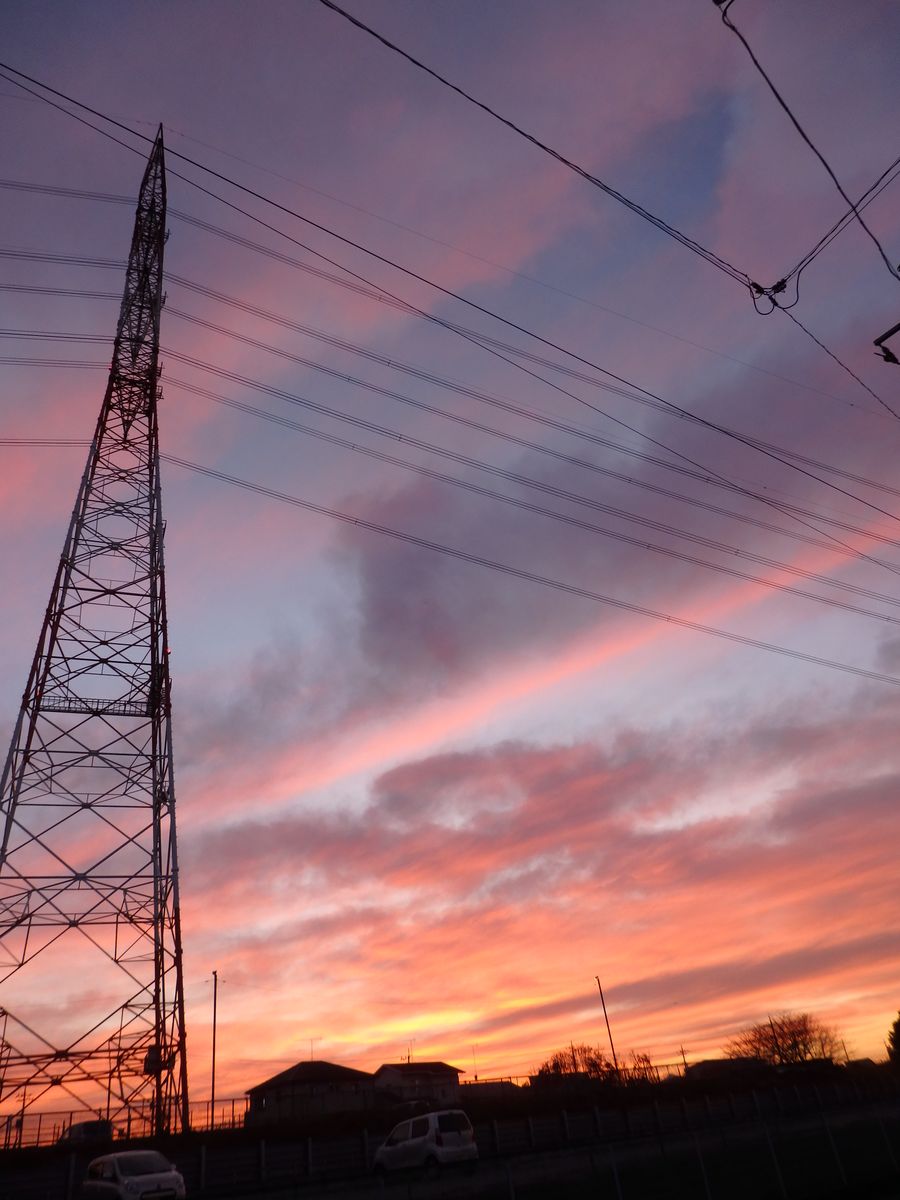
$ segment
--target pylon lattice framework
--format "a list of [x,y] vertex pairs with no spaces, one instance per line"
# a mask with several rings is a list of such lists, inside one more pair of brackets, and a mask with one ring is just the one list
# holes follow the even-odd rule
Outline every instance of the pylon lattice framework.
[[157,414],[158,364],[166,197],[163,140],[160,128],[142,182],[108,382],[0,785],[0,1111],[23,1113],[35,1104],[103,1113],[131,1132],[172,1132],[189,1126],[180,927]]

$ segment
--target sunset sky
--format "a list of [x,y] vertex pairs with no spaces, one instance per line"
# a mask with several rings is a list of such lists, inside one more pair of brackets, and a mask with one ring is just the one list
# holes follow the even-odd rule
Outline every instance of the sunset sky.
[[[870,388],[865,389],[781,311],[759,316],[744,287],[314,0],[135,5],[7,0],[0,15],[0,58],[151,138],[163,122],[170,176],[160,420],[163,452],[406,535],[620,602],[618,607],[326,517],[166,463],[163,472],[189,1061],[193,1096],[208,1095],[212,969],[219,970],[218,1093],[233,1096],[309,1054],[368,1070],[398,1058],[443,1059],[479,1076],[524,1075],[569,1040],[607,1045],[594,976],[602,980],[618,1052],[648,1052],[659,1063],[715,1056],[739,1027],[785,1009],[811,1010],[841,1032],[851,1055],[878,1057],[899,1005],[900,487],[900,369],[878,361],[871,341],[900,318],[900,290],[866,233],[852,221],[804,270],[794,315]],[[709,0],[346,0],[349,10],[478,98],[764,285],[778,280],[815,246],[847,207]],[[111,336],[123,270],[3,256],[9,250],[124,262],[147,144],[119,131],[135,154],[0,79],[0,179],[104,194],[106,201],[0,187],[0,411],[4,438],[89,438],[105,385],[106,343],[14,338],[15,330]],[[862,195],[897,155],[899,9],[887,2],[736,0],[730,12],[851,197]],[[0,445],[0,738],[11,734],[86,450]],[[900,260],[900,182],[890,183],[863,214],[895,266]],[[630,388],[413,278],[388,265],[395,262],[628,381]],[[176,159],[190,157],[390,260],[383,262]],[[634,387],[776,449],[766,453],[635,398]],[[632,611],[629,604],[809,657],[780,654]],[[404,309],[403,303],[505,345],[498,352]],[[72,1014],[88,982],[73,973],[56,995]],[[267,229],[171,174],[197,180],[274,228]],[[305,427],[300,430],[221,405],[209,393]],[[77,298],[13,291],[10,285],[101,292]],[[9,356],[63,360],[63,366],[9,364]]]

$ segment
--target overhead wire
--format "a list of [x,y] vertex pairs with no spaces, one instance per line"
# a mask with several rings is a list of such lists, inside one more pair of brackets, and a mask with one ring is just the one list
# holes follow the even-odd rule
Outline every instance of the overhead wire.
[[[410,398],[400,394],[326,366],[326,365],[243,334],[169,306],[167,310],[170,314],[198,325],[242,343],[300,364],[320,372],[333,376],[406,403]],[[896,515],[876,504],[818,475],[813,471],[799,464],[787,462],[776,453],[765,448],[764,444],[747,442],[756,449],[805,474],[825,485],[891,519],[900,520]],[[704,468],[686,456],[685,460],[701,472],[700,477],[705,483],[711,483],[745,495],[750,495],[755,499],[761,499],[759,494],[716,473],[706,474]],[[481,401],[535,419],[535,414],[510,402],[462,388],[455,389]],[[541,417],[542,421],[589,440],[599,440],[603,444],[609,444],[605,439],[598,439],[586,431],[577,430],[553,419]],[[664,460],[654,459],[655,464],[668,469],[674,469]],[[615,448],[621,452],[628,453],[628,448],[616,443]],[[611,416],[614,422],[625,425],[629,430],[633,428]],[[651,438],[646,439],[657,445],[663,445]],[[781,504],[777,501],[771,501],[776,507]],[[796,516],[796,512],[792,511],[790,515]]]
[[[845,397],[839,396],[810,384],[736,357],[683,336],[582,296],[574,294],[526,273],[517,272],[476,255],[470,256],[503,270],[516,277],[524,279],[554,291],[568,298],[605,312],[649,330],[753,371],[781,381],[872,415],[882,415],[868,408],[864,408]],[[191,224],[253,250],[272,257],[276,260],[313,274],[329,282],[367,296],[371,300],[392,306],[402,311],[414,311],[402,302],[397,302],[383,293],[361,289],[346,279],[326,272],[322,272],[301,260],[293,259],[259,243],[250,240],[169,206],[168,215],[175,219]],[[128,204],[133,203],[133,197],[17,180],[0,179],[0,188],[24,191],[28,193],[40,193],[62,198],[69,198]],[[816,252],[846,226],[848,213],[821,240]],[[788,279],[815,257],[815,253],[811,252],[784,278]],[[885,171],[878,182],[884,181],[879,191],[893,180],[885,178],[893,167],[900,166],[900,157]],[[190,138],[200,144],[224,154],[229,154],[220,148],[212,147],[198,139]],[[468,252],[436,239],[440,245],[444,245],[468,256]],[[561,364],[547,363],[557,370],[564,370]],[[505,347],[518,353],[523,353],[519,348]],[[875,197],[867,194],[866,205]],[[387,218],[378,217],[390,224],[396,224]],[[230,154],[240,162],[246,161]],[[328,193],[320,193],[334,200]],[[861,201],[858,207],[866,207]],[[256,167],[261,171],[267,168]],[[271,172],[279,177],[277,172]],[[881,402],[876,394],[875,398]]]
[[763,651],[874,682],[900,687],[900,679],[890,675],[733,632],[663,611],[627,601],[590,589],[410,533],[208,467],[169,453],[161,453],[160,458],[171,465],[273,500],[325,517],[344,525],[357,528],[449,558],[602,605],[749,648]]
[[[881,622],[900,625],[900,616],[893,616],[782,582],[765,578],[739,568],[716,562],[666,546],[636,538],[622,532],[482,486],[470,480],[462,479],[376,450],[247,405],[205,393],[222,404],[288,429],[452,487],[602,537],[679,562],[749,582],[771,591],[776,591]],[[618,515],[615,509],[569,492],[483,463],[462,455],[452,455],[457,461],[519,484],[542,491],[557,498],[575,502]],[[833,586],[896,606],[900,605],[900,600],[770,560],[778,569],[826,586]],[[0,444],[45,445],[68,445],[73,443],[56,439],[0,439]],[[727,553],[754,559],[754,555],[707,540],[708,544]],[[646,520],[641,523],[678,536],[690,536],[656,522]],[[182,385],[203,395],[203,390]]]
[[[703,473],[667,461],[578,428],[497,397],[487,395],[463,385],[443,380],[425,373],[422,377],[442,384],[453,390],[503,410],[600,445],[634,457],[662,468],[696,479],[705,484],[723,487],[730,491],[747,494],[749,489],[730,481],[722,482]],[[167,311],[172,315],[202,324],[218,333],[283,357],[340,380],[412,406],[451,419],[456,419],[452,414],[403,394],[327,366],[315,360],[306,358],[245,336],[214,323],[207,322],[169,306]],[[791,502],[776,502],[777,507],[785,514],[796,517],[800,514],[813,520],[824,520],[828,523],[851,532],[860,533],[859,528],[848,522],[815,512]],[[7,336],[26,335],[33,338],[42,336],[49,340],[91,340],[70,334],[60,335],[46,331],[6,330]],[[872,562],[889,570],[895,569],[879,559],[863,555]],[[846,550],[854,550],[846,542],[836,538],[837,545]],[[862,477],[856,477],[861,482],[874,487],[879,485]],[[826,464],[816,464],[827,470],[833,469]],[[542,449],[532,443],[528,443],[533,448]],[[101,336],[99,340],[112,340]],[[176,282],[182,282],[179,277],[175,277]],[[196,285],[202,290],[202,285]],[[755,492],[748,493],[757,496]]]
[[[492,395],[431,376],[430,381],[441,383],[453,390],[491,406],[627,455],[713,486],[721,487],[729,491],[758,498],[758,494],[743,485],[667,461],[568,424]],[[226,328],[216,323],[207,321],[169,305],[166,310],[168,314],[198,325],[239,342],[289,360],[328,376],[402,403],[447,418],[456,418],[443,409],[317,361]],[[817,520],[854,533],[861,533],[858,527],[834,517],[824,516],[791,502],[770,501],[779,511],[808,525],[810,520]],[[868,505],[883,515],[890,515],[888,511],[834,485],[828,485]],[[824,533],[843,549],[857,553],[849,544],[831,534]],[[868,560],[888,570],[898,569],[882,560],[863,555]],[[39,331],[13,331],[7,335],[26,332],[32,337],[42,336]],[[196,363],[193,358],[177,355],[181,361]],[[61,335],[70,340],[78,340],[76,335]],[[46,338],[52,340],[58,335],[48,332]],[[817,533],[826,532],[812,524]]]
[[857,211],[862,211],[896,179],[900,176],[900,155],[893,161],[849,210],[845,212],[805,255],[783,276],[784,282],[788,282],[795,276],[799,276],[802,272],[854,219]]
[[[187,288],[271,321],[313,336],[320,336],[326,343],[339,346],[355,353],[370,354],[366,350],[343,340],[298,324],[283,316],[224,295],[195,282],[177,276],[167,275],[167,284]],[[758,438],[753,441],[803,462],[856,483],[900,497],[900,490],[884,483]],[[120,299],[119,292],[103,292],[91,290],[0,283],[0,291],[6,291],[109,300]],[[444,380],[429,372],[422,372],[376,353],[371,353],[372,359],[399,370],[404,370],[425,380],[477,398],[485,399],[484,394],[456,381]],[[604,445],[641,458],[642,454],[629,447],[591,435],[591,439]],[[42,261],[71,261],[71,256],[55,256],[41,254]],[[598,385],[609,387],[579,372],[573,372],[577,377]],[[18,251],[0,250],[0,255],[20,256]],[[646,456],[646,461],[673,468],[650,456]],[[571,430],[577,436],[585,436],[587,431]],[[106,265],[120,267],[124,265],[110,260]],[[23,252],[20,257],[32,257],[33,252]],[[80,260],[97,266],[92,260]],[[548,365],[555,365],[549,360],[542,360]],[[570,368],[562,368],[568,373]]]
[[[249,161],[202,140],[167,126],[166,133],[172,133],[259,170],[399,229],[451,250],[456,253],[569,299],[724,360],[811,392],[854,405],[828,392],[696,341],[692,339],[558,286],[536,276],[509,267],[376,213]],[[133,204],[133,197],[10,179],[0,179],[0,188],[35,194],[45,194],[61,198],[80,199],[122,204]],[[169,215],[178,216],[170,207]]]
[[[714,0],[721,12],[721,18],[726,27],[732,31],[744,47],[757,71],[803,141],[818,159],[844,201],[848,204],[856,220],[875,246],[888,271],[894,279],[900,280],[900,273],[890,260],[879,240],[863,218],[859,209],[844,189],[835,172],[802,125],[764,68],[747,39],[734,23],[729,14],[735,0]],[[330,7],[332,0],[319,0]]]
[[[321,340],[327,344],[364,356],[393,369],[409,373],[425,381],[477,398],[484,398],[484,393],[461,382],[448,380],[410,365],[292,320],[283,314],[279,314],[219,292],[195,281],[167,272],[166,281],[168,286],[182,287],[265,320]],[[900,489],[772,442],[744,433],[743,435],[756,444],[851,481],[900,497]],[[117,301],[121,298],[119,292],[0,283],[0,291]],[[578,371],[536,356],[528,356],[533,360],[590,384],[620,395],[628,394]],[[0,257],[32,257],[33,253],[0,248]],[[53,256],[43,254],[40,261],[73,262],[69,256]],[[639,453],[607,440],[602,440],[602,444],[633,453]],[[654,408],[660,407],[645,397],[634,397]],[[91,260],[77,260],[86,265],[100,265]],[[125,265],[109,259],[108,265],[120,267]],[[516,349],[504,343],[499,343],[512,352]],[[648,456],[648,461],[660,461]]]
[[750,277],[715,252],[701,244],[620,192],[589,171],[527,131],[436,71],[330,0],[319,0],[323,5],[403,58],[486,113],[595,187],[699,256],[746,288],[753,286]]
[[853,379],[862,387],[873,396],[876,401],[892,416],[900,420],[900,413],[893,408],[872,389],[839,357],[824,344],[791,310],[790,306],[782,306],[775,304],[801,331],[814,342],[827,354]]
[[[412,398],[406,398],[407,403],[469,429],[498,438],[520,448],[548,456],[559,462],[584,469],[752,527],[780,535],[788,539],[835,553],[849,552],[854,556],[896,573],[900,570],[897,565],[863,553],[832,535],[817,537],[780,526],[638,477],[524,438]],[[444,448],[383,426],[364,418],[352,415],[181,353],[170,347],[164,347],[167,358],[208,373],[237,385],[355,426],[384,437],[406,443],[438,455],[453,456]],[[885,545],[900,548],[900,542],[874,530],[861,528],[833,516],[800,508],[795,511],[827,522],[854,534]],[[68,366],[105,370],[108,364],[96,361],[39,359],[0,355],[0,364],[60,367]],[[214,400],[219,398],[207,390],[167,376],[167,381]],[[685,534],[704,544],[702,536]]]
[[[443,286],[304,215],[174,149],[169,149],[168,153],[276,209],[395,269],[472,308],[526,334],[602,372],[609,374],[601,367],[495,313],[483,306]],[[134,153],[140,153],[136,148],[42,94],[26,86],[25,80],[129,134],[151,144],[153,140],[119,121],[0,61],[0,77],[55,108],[66,115]],[[171,174],[203,193],[269,230],[301,247],[344,272],[387,294],[393,295],[379,285],[373,284],[348,268],[279,229],[179,172],[169,170]],[[489,348],[442,319],[415,306],[409,306],[417,315],[450,329],[490,352]],[[759,312],[756,297],[767,291],[746,277],[754,306]],[[898,416],[867,385],[863,385],[893,417]],[[773,309],[778,306],[774,303],[774,295],[769,295]],[[3,71],[8,71],[20,78],[12,78]],[[579,403],[588,403],[575,396]]]
[[[501,322],[586,365],[606,376],[644,393],[665,404],[681,415],[688,415],[683,409],[669,401],[665,401],[623,378],[565,348],[482,306],[405,267],[352,240],[256,191],[247,187],[177,151],[169,151],[176,157],[254,197],[282,212],[288,214],[354,248],[360,250],[376,260],[396,268],[405,274],[427,284],[441,293],[454,298],[474,309]],[[380,285],[374,284],[369,280],[288,234],[283,230],[265,221],[193,180],[171,169],[171,173],[198,190],[273,232],[297,245],[369,286],[374,287],[388,295],[393,295]],[[479,340],[477,336],[467,335],[458,328],[449,325],[440,318],[412,305],[410,307],[422,317],[446,328],[451,328],[468,340],[521,370],[581,404],[603,415],[603,411],[582,398],[556,385],[517,362],[513,362]],[[146,142],[152,140],[114,119],[105,115],[90,107],[12,68],[6,68],[21,77],[101,119]],[[133,152],[137,152],[134,147],[123,142],[118,138],[58,104],[37,93],[31,93],[43,99],[56,108]],[[819,533],[823,531],[798,517],[769,497],[759,496],[753,493],[744,492],[749,496],[782,512],[787,512],[794,519]],[[759,451],[789,467],[813,478],[819,478],[812,473],[794,463],[789,463],[768,451],[755,447]],[[888,516],[892,515],[867,501],[861,499],[827,481],[819,479],[820,482],[870,506]],[[647,439],[671,453],[696,466],[701,466],[682,453],[652,439]],[[700,423],[727,436],[736,437],[704,418],[695,417]],[[623,422],[617,422],[641,436],[648,436]],[[847,549],[853,549],[839,539],[834,538],[835,542]],[[751,442],[738,436],[737,441],[743,441],[745,445],[752,446]],[[24,87],[17,78],[9,81]],[[721,478],[715,471],[709,471],[712,475]],[[31,92],[26,86],[25,90]]]
[[[390,259],[275,200],[175,150],[169,150],[168,153],[223,182],[298,220],[383,263],[457,301],[518,331],[616,381],[654,398],[682,416],[687,415],[685,410],[669,401],[665,400],[568,349],[481,305]],[[281,237],[289,241],[340,270],[389,295],[394,295],[380,285],[376,284],[306,244],[214,192],[188,177],[170,169],[169,173],[182,180],[202,193],[214,199]],[[467,340],[528,374],[601,415],[606,415],[581,397],[561,388],[517,362],[513,362],[471,333],[463,332],[461,328],[446,322],[441,318],[413,305],[408,306],[421,317],[453,331]],[[0,61],[0,76],[7,70],[104,121],[145,142],[153,142],[149,137],[131,129],[126,125]],[[135,153],[135,148],[124,143],[118,138],[51,100],[47,99],[49,104]],[[726,436],[733,437],[747,445],[752,444],[706,419],[690,414],[701,424]],[[663,448],[689,462],[694,462],[678,451],[657,442]],[[16,78],[8,81],[30,90]],[[762,453],[774,457],[771,452],[757,448]],[[763,497],[762,503],[775,503]],[[804,470],[792,464],[782,464],[792,466],[797,470]],[[629,428],[624,422],[618,422]],[[32,93],[41,97],[40,93]]]

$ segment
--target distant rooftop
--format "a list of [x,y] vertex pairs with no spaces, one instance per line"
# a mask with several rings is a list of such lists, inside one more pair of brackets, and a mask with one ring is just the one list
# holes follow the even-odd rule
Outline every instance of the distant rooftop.
[[464,1069],[454,1067],[443,1062],[402,1062],[382,1064],[375,1073],[377,1075],[386,1070],[390,1070],[409,1075],[445,1075],[449,1073],[461,1074],[465,1073]]
[[295,1084],[300,1085],[326,1084],[360,1082],[374,1078],[370,1073],[321,1060],[300,1062],[248,1090],[247,1095],[264,1090]]

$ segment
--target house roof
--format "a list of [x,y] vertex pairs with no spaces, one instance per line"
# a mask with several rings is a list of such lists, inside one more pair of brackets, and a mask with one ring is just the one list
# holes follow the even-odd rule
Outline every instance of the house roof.
[[298,1063],[248,1090],[247,1095],[284,1086],[359,1082],[365,1080],[370,1080],[374,1077],[369,1073],[322,1060],[317,1060]]
[[410,1076],[433,1075],[437,1076],[451,1074],[458,1076],[466,1071],[461,1068],[457,1068],[442,1062],[402,1062],[382,1064],[375,1073],[376,1076],[387,1070]]

